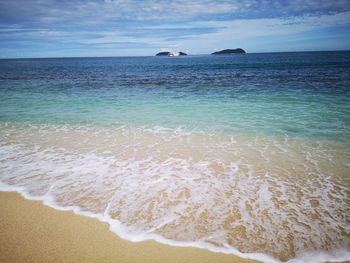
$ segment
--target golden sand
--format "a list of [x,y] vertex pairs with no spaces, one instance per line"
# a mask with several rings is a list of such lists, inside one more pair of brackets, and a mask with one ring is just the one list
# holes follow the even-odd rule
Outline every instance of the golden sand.
[[228,262],[254,262],[229,255],[210,252],[202,249],[173,247],[150,241],[135,243],[120,239],[108,230],[108,225],[95,219],[76,215],[72,212],[61,212],[45,206],[38,201],[30,201],[26,200],[16,193],[0,192],[0,262],[124,262],[170,262],[215,262],[219,263]]

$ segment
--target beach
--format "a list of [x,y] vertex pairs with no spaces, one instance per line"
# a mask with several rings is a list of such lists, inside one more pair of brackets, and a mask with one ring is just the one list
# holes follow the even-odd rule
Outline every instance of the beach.
[[244,260],[234,256],[220,253],[215,253],[202,249],[173,247],[150,241],[135,243],[121,239],[108,230],[108,225],[92,218],[76,215],[72,212],[60,211],[44,206],[41,202],[26,200],[17,193],[9,192],[0,192],[0,262],[156,262],[216,262],[220,263],[229,262],[255,262],[250,260]]
[[[298,52],[294,53],[254,54],[231,56],[190,56],[171,59],[155,57],[77,58],[0,60],[0,191],[20,193],[28,202],[12,194],[3,194],[2,202],[9,208],[1,213],[3,225],[3,257],[21,257],[18,261],[51,261],[50,257],[59,261],[78,261],[165,262],[216,262],[235,261],[235,256],[267,262],[320,262],[350,259],[349,175],[350,171],[350,79],[349,74],[350,52]],[[2,261],[15,261],[9,258]]]

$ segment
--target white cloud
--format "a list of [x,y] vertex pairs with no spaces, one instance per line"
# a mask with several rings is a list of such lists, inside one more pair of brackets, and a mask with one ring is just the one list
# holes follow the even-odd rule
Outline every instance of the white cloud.
[[[195,46],[212,47],[222,46],[225,44],[230,45],[236,41],[243,41],[255,37],[272,37],[295,34],[312,30],[328,27],[350,24],[350,12],[343,12],[343,13],[315,16],[306,15],[302,16],[285,18],[245,19],[237,19],[225,21],[213,21],[191,22],[183,23],[176,25],[172,24],[144,25],[132,29],[116,27],[109,30],[93,30],[90,32],[83,30],[72,32],[68,31],[28,28],[18,25],[12,25],[0,28],[3,35],[7,33],[14,37],[29,38],[54,38],[59,39],[66,38],[76,43],[92,45],[102,45],[108,43],[147,43],[150,45],[162,47],[171,47],[174,45],[180,45],[178,48],[190,46],[195,50]],[[153,33],[148,35],[146,34],[139,38],[132,33],[139,32],[160,32],[159,30],[165,31],[169,28],[174,30],[174,36],[169,40],[167,35]],[[181,35],[181,30],[187,30],[193,28],[214,28],[211,33],[186,31],[186,35]],[[113,1],[113,5],[118,4]],[[123,1],[128,3],[130,1]]]
[[309,16],[294,17],[283,19],[279,18],[265,19],[245,19],[226,21],[200,22],[195,22],[191,23],[191,26],[207,26],[219,28],[217,32],[204,34],[195,37],[191,39],[187,39],[180,41],[181,45],[185,47],[189,47],[193,49],[197,49],[199,53],[206,53],[214,50],[214,48],[219,46],[225,48],[237,47],[254,46],[256,47],[256,43],[252,43],[252,40],[259,38],[271,39],[272,42],[277,37],[285,37],[293,40],[293,35],[305,32],[338,26],[350,25],[350,11],[333,15]]
[[199,15],[218,14],[229,13],[241,11],[247,7],[242,1],[237,1],[233,0],[229,1],[222,0],[218,1],[210,0],[196,0],[190,1],[186,0],[170,1],[155,1],[147,0],[141,1],[131,0],[127,1],[123,0],[105,0],[106,5],[102,6],[104,11],[113,10],[114,16],[116,18],[121,18],[142,20],[173,19],[182,19],[194,17]]
[[348,0],[333,0],[329,1],[311,0],[292,0],[294,1],[290,1],[286,2],[285,7],[287,9],[295,11],[320,10],[326,10],[343,9],[350,6],[350,1]]
[[154,44],[160,44],[162,43],[159,38],[137,38],[130,36],[126,36],[120,32],[114,31],[106,31],[102,32],[95,33],[98,37],[82,39],[78,41],[81,44],[95,45],[99,45],[109,43],[123,43],[121,42],[128,43],[147,43],[151,45]]
[[192,26],[207,26],[220,28],[218,32],[210,34],[213,36],[226,35],[232,38],[236,38],[257,37],[266,36],[287,35],[299,33],[311,30],[342,25],[350,25],[350,11],[333,15],[329,15],[313,16],[307,15],[296,17],[285,18],[257,19],[244,19],[225,21],[199,22],[193,22]]

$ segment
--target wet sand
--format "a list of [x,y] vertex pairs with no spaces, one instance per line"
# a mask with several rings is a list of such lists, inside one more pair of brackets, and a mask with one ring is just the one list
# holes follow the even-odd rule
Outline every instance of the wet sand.
[[242,259],[235,256],[211,252],[202,249],[173,247],[150,241],[135,243],[121,239],[109,231],[108,225],[92,218],[76,215],[72,212],[63,212],[44,206],[41,202],[25,200],[22,196],[16,193],[0,192],[0,262],[150,262],[154,263],[161,262],[215,262],[219,263],[230,262],[255,262]]

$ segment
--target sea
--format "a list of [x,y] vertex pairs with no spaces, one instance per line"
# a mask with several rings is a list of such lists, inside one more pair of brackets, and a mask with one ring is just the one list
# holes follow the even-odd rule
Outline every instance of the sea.
[[62,210],[72,210],[78,214],[94,217],[108,223],[112,232],[125,239],[132,241],[153,240],[175,246],[190,246],[267,262],[317,262],[350,260],[350,51],[335,52],[306,52],[243,54],[226,56],[132,57],[17,59],[0,59],[0,191],[19,191],[26,199],[41,200],[46,205]]

